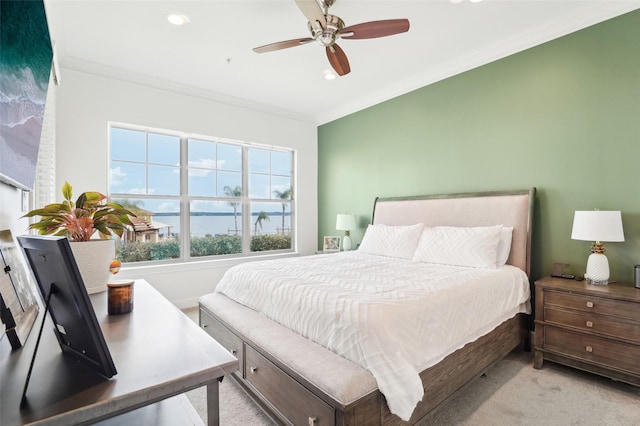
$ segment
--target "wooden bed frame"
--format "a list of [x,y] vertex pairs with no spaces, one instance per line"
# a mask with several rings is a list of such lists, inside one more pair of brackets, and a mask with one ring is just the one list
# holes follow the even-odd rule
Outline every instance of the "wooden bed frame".
[[[231,376],[262,408],[277,424],[310,425],[395,425],[414,424],[426,418],[473,379],[478,376],[521,344],[529,351],[530,338],[529,315],[519,314],[503,323],[486,335],[454,352],[437,364],[420,373],[424,388],[424,396],[407,423],[389,412],[384,396],[371,383],[370,373],[349,361],[221,295],[214,304],[204,295],[200,302],[200,325],[239,359],[240,369]],[[522,191],[509,191],[376,199],[372,219],[373,224],[406,225],[423,222],[426,226],[487,226],[499,224],[514,227],[511,251],[507,263],[521,268],[530,276],[531,229],[535,188]],[[360,384],[365,381],[358,398],[345,402],[326,390],[329,386],[323,379],[322,371],[327,368],[336,375]]]

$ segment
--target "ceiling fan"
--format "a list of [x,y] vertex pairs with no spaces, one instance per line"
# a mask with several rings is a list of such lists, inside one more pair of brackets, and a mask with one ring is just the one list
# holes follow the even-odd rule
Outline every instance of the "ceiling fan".
[[339,39],[366,39],[383,37],[405,32],[409,29],[409,19],[397,19],[372,21],[345,27],[343,20],[337,16],[328,13],[329,8],[334,4],[336,0],[295,0],[296,4],[308,20],[308,27],[311,33],[311,37],[301,38],[277,42],[254,48],[255,53],[263,53],[303,45],[315,40],[325,48],[329,62],[338,75],[342,76],[350,73],[350,67],[348,59],[345,53],[335,42]]

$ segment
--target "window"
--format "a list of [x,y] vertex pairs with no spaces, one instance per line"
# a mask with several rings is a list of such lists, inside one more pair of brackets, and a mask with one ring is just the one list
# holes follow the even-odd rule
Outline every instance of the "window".
[[109,187],[111,199],[124,205],[136,214],[133,228],[127,230],[118,247],[117,257],[124,262],[179,260],[226,255],[246,255],[257,252],[280,250],[292,250],[293,224],[293,169],[294,155],[292,150],[261,146],[240,142],[190,136],[176,133],[113,125],[110,129],[110,166]]

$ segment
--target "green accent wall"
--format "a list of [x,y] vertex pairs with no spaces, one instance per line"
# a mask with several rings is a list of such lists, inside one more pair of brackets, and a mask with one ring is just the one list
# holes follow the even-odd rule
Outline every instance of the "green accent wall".
[[342,235],[335,228],[336,213],[350,212],[358,216],[360,228],[351,234],[355,244],[359,242],[370,219],[375,197],[537,188],[533,234],[532,279],[550,274],[554,261],[572,264],[566,272],[583,275],[590,248],[590,242],[570,240],[574,210],[621,210],[626,242],[606,244],[612,280],[633,281],[633,264],[640,264],[640,11],[635,11],[433,84],[323,125],[318,128],[319,248],[323,235]]

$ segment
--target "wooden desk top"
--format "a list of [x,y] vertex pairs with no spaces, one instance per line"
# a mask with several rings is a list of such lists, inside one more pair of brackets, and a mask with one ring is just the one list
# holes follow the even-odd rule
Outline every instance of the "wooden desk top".
[[107,315],[107,291],[91,295],[93,306],[118,372],[112,379],[106,380],[84,366],[63,355],[54,334],[52,322],[47,318],[27,394],[27,405],[20,409],[20,400],[44,310],[40,314],[24,347],[14,352],[5,338],[0,343],[0,425],[9,426],[42,421],[42,424],[80,424],[104,419],[210,383],[225,375],[238,369],[238,360],[144,280],[137,280],[134,286],[134,305],[132,313],[120,315]]

